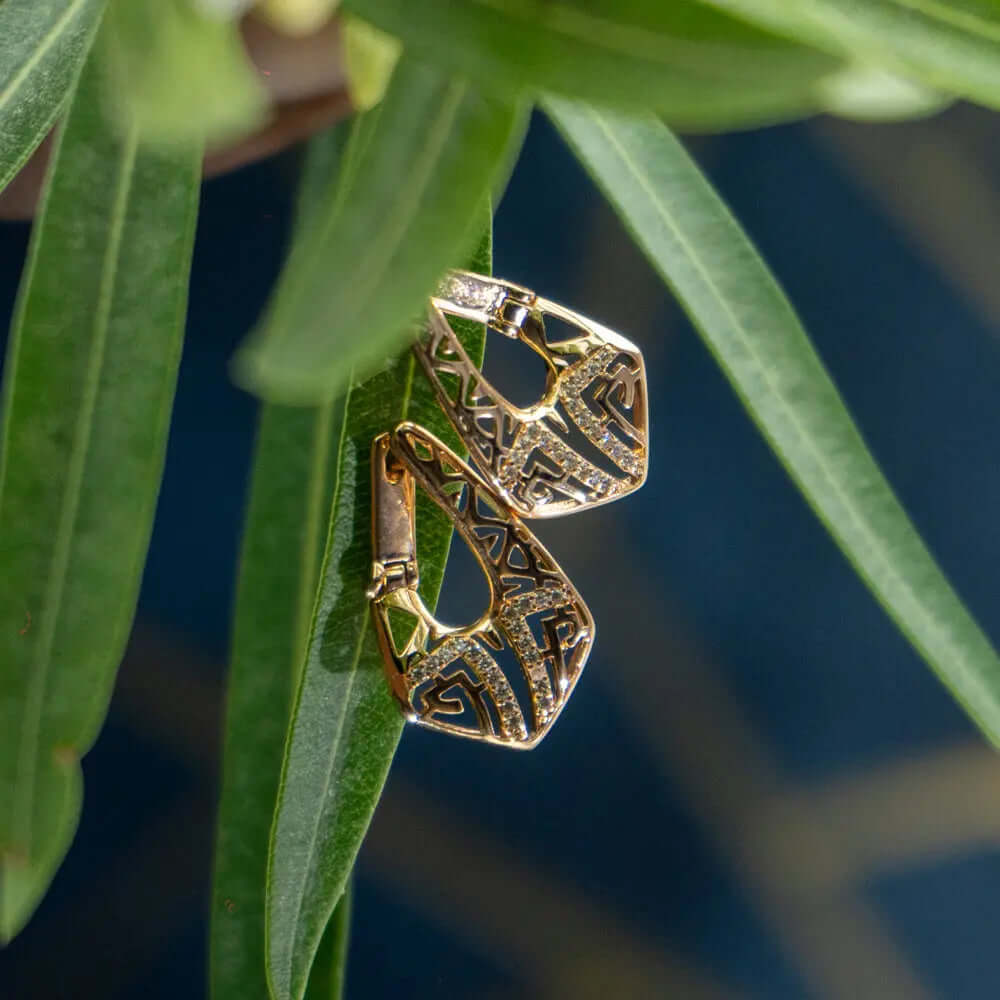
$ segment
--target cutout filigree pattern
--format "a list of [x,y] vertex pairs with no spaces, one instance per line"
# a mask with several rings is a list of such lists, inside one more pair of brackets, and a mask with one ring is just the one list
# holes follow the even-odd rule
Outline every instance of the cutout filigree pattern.
[[[453,733],[524,748],[535,745],[547,731],[565,703],[587,659],[594,637],[594,621],[578,592],[528,527],[507,507],[502,496],[432,434],[408,422],[373,443],[372,470],[374,515],[373,614],[393,692],[412,721]],[[413,529],[413,485],[420,485],[446,514],[481,566],[489,584],[490,606],[475,623],[457,628],[442,624],[428,610],[416,591],[419,577]],[[404,644],[393,638],[389,612],[405,612],[416,621]],[[500,662],[512,659],[522,679],[510,677]],[[528,692],[520,701],[516,690]]]
[[[451,272],[431,301],[426,334],[414,349],[435,390],[439,400],[474,459],[501,496],[521,517],[560,516],[623,497],[643,484],[648,467],[647,408],[644,364],[638,348],[612,331],[514,284],[466,272]],[[480,320],[496,331],[520,340],[544,359],[548,374],[543,398],[532,408],[516,407],[489,383],[470,359],[449,324],[446,314]],[[543,321],[549,315],[572,327],[576,335],[564,340],[550,340]],[[571,424],[596,451],[592,461],[570,439]]]

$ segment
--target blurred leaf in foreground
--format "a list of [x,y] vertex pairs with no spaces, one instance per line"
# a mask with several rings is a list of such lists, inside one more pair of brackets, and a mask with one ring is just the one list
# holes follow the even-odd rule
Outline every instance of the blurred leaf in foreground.
[[995,108],[1000,107],[1000,5],[991,0],[819,0],[705,0],[708,4],[753,23],[853,60],[910,77],[920,83],[943,92],[956,94]]
[[278,402],[311,403],[326,401],[342,392],[352,372],[365,376],[397,350],[444,270],[470,253],[481,231],[477,209],[504,178],[523,135],[524,109],[479,95],[468,83],[403,56],[382,101],[371,111],[357,117],[345,150],[340,183],[319,212],[310,233],[290,254],[264,323],[240,353],[236,370],[242,381],[265,398]]
[[951,97],[880,69],[862,65],[846,66],[842,71],[825,78],[820,85],[823,108],[831,113],[862,121],[884,121],[926,116],[941,110],[953,101]]
[[608,105],[655,109],[679,127],[700,129],[752,125],[808,113],[818,108],[817,83],[841,66],[838,59],[812,46],[797,43],[691,0],[652,3],[645,0],[568,0],[559,4],[510,0],[492,0],[488,3],[444,0],[346,0],[344,7],[400,38],[409,51],[435,65],[466,76],[494,94],[551,91]]
[[110,0],[102,37],[104,57],[110,68],[106,97],[114,114],[128,127],[140,127],[150,140],[170,144],[200,140],[215,147],[246,135],[262,122],[267,108],[267,93],[245,51],[237,23],[200,12],[189,0]]

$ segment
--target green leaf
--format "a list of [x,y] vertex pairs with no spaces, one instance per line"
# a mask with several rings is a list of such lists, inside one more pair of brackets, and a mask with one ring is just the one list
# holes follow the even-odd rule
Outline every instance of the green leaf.
[[4,189],[49,131],[62,109],[90,47],[106,0],[1,0],[0,5],[0,192]]
[[261,996],[266,992],[264,949],[264,901],[268,840],[277,795],[281,761],[292,701],[305,648],[327,530],[339,441],[340,409],[332,405],[315,408],[293,408],[269,405],[262,412],[255,457],[252,490],[242,555],[229,682],[221,799],[219,808],[211,937],[211,985],[214,998]]
[[654,108],[679,127],[700,129],[754,124],[810,112],[819,108],[815,85],[838,68],[838,62],[822,52],[749,25],[692,0],[651,3],[646,0],[424,0],[416,6],[409,0],[347,0],[343,6],[402,39],[409,51],[476,80],[502,94],[546,90],[599,103]]
[[220,146],[250,132],[263,121],[269,101],[265,90],[246,54],[236,23],[200,12],[187,0],[111,0],[105,21],[103,56],[110,67],[107,99],[114,115],[125,127],[138,126],[150,139],[173,145],[197,140]]
[[910,77],[935,89],[960,95],[992,107],[1000,107],[1000,6],[993,0],[706,0],[712,6],[753,23],[838,54]]
[[200,172],[200,149],[179,150],[168,156],[150,150],[136,130],[123,136],[109,128],[100,107],[101,78],[97,60],[89,60],[54,157],[24,276],[4,373],[2,438],[0,446],[0,936],[9,940],[27,920],[65,852],[76,826],[81,796],[80,756],[91,746],[107,708],[113,680],[131,624],[159,486],[183,329]]
[[470,253],[478,236],[478,206],[502,179],[522,135],[524,117],[520,108],[480,96],[466,83],[403,56],[381,104],[355,120],[339,184],[318,213],[312,234],[291,253],[263,327],[238,356],[238,375],[251,389],[276,402],[313,403],[333,398],[343,387],[351,370],[366,373],[395,351],[444,270]]
[[951,102],[951,98],[905,79],[872,67],[858,65],[848,67],[822,81],[819,89],[824,109],[837,115],[864,121],[882,121],[925,116],[940,111]]
[[350,882],[348,883],[328,924],[313,964],[304,1000],[340,1000],[343,994],[347,967],[352,902]]
[[[299,1000],[324,928],[343,889],[380,794],[404,722],[389,692],[365,594],[371,574],[369,453],[373,438],[405,418],[421,423],[457,448],[458,442],[409,351],[361,384],[352,386],[346,397],[330,532],[305,666],[293,711],[270,847],[267,900],[268,972],[272,995],[279,1000]],[[436,602],[451,534],[451,524],[426,496],[417,494],[417,523],[422,595],[432,608]],[[473,358],[482,358],[484,331],[468,322],[461,327],[463,340]],[[490,243],[486,239],[468,266],[489,274]],[[475,213],[482,231],[482,211]]]
[[[293,698],[303,660],[329,523],[343,406],[327,405],[313,409],[265,405],[261,414],[240,570],[230,673],[214,875],[210,971],[211,995],[218,1000],[266,995],[264,924],[268,840],[277,797],[282,757]],[[340,129],[311,140],[300,186],[296,240],[302,240],[334,171]]]
[[1000,742],[1000,660],[938,568],[875,463],[786,298],[736,222],[671,133],[656,118],[603,112],[577,103],[552,98],[545,108],[611,201],[640,246],[674,292],[721,365],[737,393],[796,483],[879,602],[993,742]]

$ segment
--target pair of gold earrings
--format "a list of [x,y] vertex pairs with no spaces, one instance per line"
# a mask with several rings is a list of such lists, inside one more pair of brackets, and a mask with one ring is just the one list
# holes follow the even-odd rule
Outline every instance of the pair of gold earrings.
[[[413,348],[442,406],[481,472],[476,471],[427,430],[408,422],[376,438],[372,446],[373,582],[368,594],[392,692],[411,721],[451,733],[518,748],[531,748],[548,732],[568,698],[590,653],[595,633],[594,620],[578,591],[522,519],[561,516],[617,499],[642,486],[648,469],[647,401],[643,360],[638,348],[609,329],[516,285],[491,277],[452,271],[430,302],[426,334]],[[486,574],[491,598],[487,611],[472,624],[452,628],[435,619],[420,597],[414,514],[414,484],[419,484],[449,519]],[[541,357],[547,369],[543,399],[530,409],[513,405],[489,383],[468,356],[446,317],[450,314],[485,323],[488,329],[524,343]],[[392,613],[405,613],[411,624],[405,643],[393,638]],[[572,330],[568,339],[549,339],[544,318],[559,320]],[[495,654],[511,653],[519,669],[503,670]]]

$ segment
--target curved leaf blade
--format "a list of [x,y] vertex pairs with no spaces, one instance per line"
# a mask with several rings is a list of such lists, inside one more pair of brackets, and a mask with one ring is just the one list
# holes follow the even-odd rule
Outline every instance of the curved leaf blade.
[[400,38],[411,51],[505,94],[520,90],[549,91],[609,105],[654,108],[679,128],[698,129],[755,125],[814,112],[823,107],[816,86],[840,64],[820,49],[790,41],[691,0],[651,3],[640,0],[563,0],[557,3],[534,0],[423,0],[418,9],[406,0],[346,0],[345,7]]
[[[269,404],[261,409],[248,511],[242,548],[227,699],[221,797],[218,816],[210,942],[210,988],[215,1000],[267,995],[264,948],[267,853],[292,702],[304,657],[328,526],[340,437],[341,406],[294,408]],[[334,180],[343,127],[311,140],[300,184],[295,243],[300,244]]]
[[104,7],[105,0],[4,0],[0,5],[0,192],[6,187],[44,138],[61,112],[91,45]]
[[289,261],[264,324],[238,357],[238,372],[247,385],[271,401],[301,404],[326,401],[341,392],[352,369],[365,374],[398,348],[412,319],[420,314],[424,300],[447,267],[470,253],[479,235],[477,209],[503,177],[523,132],[524,110],[506,102],[482,97],[465,81],[450,77],[403,55],[381,104],[358,118],[347,149],[341,187],[316,220],[309,238]]
[[992,741],[1000,743],[1000,660],[933,560],[868,450],[787,299],[732,216],[673,135],[654,117],[616,114],[552,98],[545,103],[548,113],[611,201],[635,239],[675,294],[714,354],[740,398],[797,485],[861,577],[906,636]]
[[[404,418],[416,420],[458,448],[459,443],[437,404],[430,386],[418,373],[412,353],[407,352],[382,371],[349,390],[345,404],[330,532],[305,665],[292,716],[270,846],[267,895],[267,958],[271,995],[280,1000],[300,1000],[322,932],[343,890],[383,786],[402,729],[403,719],[389,692],[365,594],[371,570],[369,455],[372,439]],[[452,526],[427,497],[419,496],[417,510],[422,595],[432,608],[439,592]],[[466,322],[461,335],[472,357],[482,359],[485,331]],[[467,265],[486,274],[491,269],[488,239]]]
[[93,58],[84,71],[55,153],[22,284],[4,374],[2,439],[0,443],[0,755],[0,938],[9,939],[27,920],[65,852],[76,824],[81,794],[80,758],[92,744],[104,715],[133,614],[159,486],[182,336],[200,175],[200,148],[164,156],[150,151],[137,131],[119,137],[101,112],[101,70]]
[[340,409],[332,405],[315,408],[269,406],[261,414],[248,516],[242,556],[228,697],[213,895],[210,975],[212,996],[219,1000],[265,994],[264,903],[268,840],[276,802],[282,756],[292,702],[305,647],[327,529],[339,439]]
[[826,50],[915,78],[928,86],[965,97],[991,107],[1000,107],[1000,6],[985,0],[706,0],[711,6],[752,23]]

